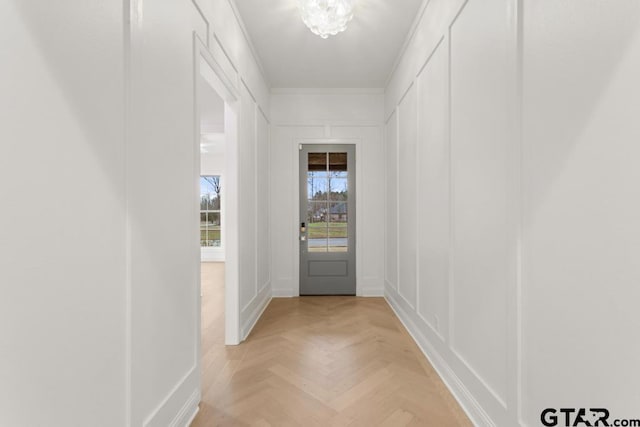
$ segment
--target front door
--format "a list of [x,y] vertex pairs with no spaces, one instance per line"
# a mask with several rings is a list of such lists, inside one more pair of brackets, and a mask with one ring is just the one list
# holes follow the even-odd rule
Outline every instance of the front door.
[[300,295],[356,295],[355,242],[355,145],[321,145],[300,145],[300,217],[299,232],[300,254]]

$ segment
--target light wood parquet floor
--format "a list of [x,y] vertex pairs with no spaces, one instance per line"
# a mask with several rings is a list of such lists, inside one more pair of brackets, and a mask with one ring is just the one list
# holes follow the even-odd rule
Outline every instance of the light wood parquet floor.
[[224,264],[207,263],[202,265],[203,295],[202,330],[203,394],[199,412],[192,426],[419,426],[471,426],[470,422],[383,298],[325,297],[273,299],[247,340],[239,346],[224,347],[223,326],[224,299],[223,294]]

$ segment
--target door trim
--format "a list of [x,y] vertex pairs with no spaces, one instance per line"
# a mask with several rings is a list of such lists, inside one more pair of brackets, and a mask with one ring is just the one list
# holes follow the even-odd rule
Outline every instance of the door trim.
[[[232,77],[228,76],[209,50],[207,45],[194,33],[194,132],[195,156],[194,160],[198,175],[195,182],[199,182],[200,172],[200,126],[198,101],[199,97],[197,79],[201,76],[225,102],[225,133],[227,134],[225,150],[225,195],[224,199],[225,209],[225,314],[224,318],[225,338],[225,345],[237,345],[242,341],[240,319],[239,285],[238,272],[239,255],[238,220],[238,200],[237,196],[238,178],[238,143],[240,107],[240,95],[234,84]],[[198,292],[197,304],[198,310],[197,335],[197,363],[200,370],[201,344],[201,292]],[[200,277],[201,249],[199,248],[196,265],[198,288],[200,288]],[[199,216],[199,203],[194,202]],[[199,196],[199,185],[196,185],[197,192]],[[199,246],[199,225],[197,233]]]
[[[294,282],[293,297],[300,296],[300,256],[299,225],[301,221],[300,216],[300,183],[298,178],[300,174],[299,147],[300,144],[328,145],[332,144],[347,145],[355,145],[356,183],[356,189],[362,189],[362,144],[363,142],[361,138],[293,138],[292,153],[293,176],[296,177],[293,192],[293,217],[294,221],[290,225],[293,230],[293,255],[295,259],[293,277]],[[363,296],[360,282],[362,261],[361,256],[360,238],[356,238],[356,296]],[[361,236],[361,232],[362,198],[356,192],[356,236]]]

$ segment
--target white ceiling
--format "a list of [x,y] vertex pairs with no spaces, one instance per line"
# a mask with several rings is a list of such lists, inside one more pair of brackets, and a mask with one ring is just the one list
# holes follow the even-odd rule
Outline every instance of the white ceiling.
[[201,135],[200,150],[202,154],[206,154],[216,156],[224,155],[226,146],[226,139],[224,133],[209,133]]
[[345,32],[323,39],[311,32],[302,21],[298,12],[296,0],[236,0],[237,7],[250,38],[264,67],[267,79],[272,87],[301,88],[380,88],[384,86],[415,17],[423,0],[355,0],[354,17]]

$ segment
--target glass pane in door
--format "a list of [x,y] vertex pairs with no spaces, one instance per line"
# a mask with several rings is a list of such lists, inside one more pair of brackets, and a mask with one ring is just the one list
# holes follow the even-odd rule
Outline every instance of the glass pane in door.
[[328,153],[329,157],[329,171],[347,171],[347,153]]
[[327,252],[329,231],[327,222],[317,222],[315,223],[309,223],[307,232],[308,248],[309,252]]
[[310,252],[348,252],[348,154],[343,152],[330,152],[320,153],[316,152],[307,154],[308,167],[307,172],[307,247]]
[[327,171],[327,153],[308,153],[308,171]]
[[329,205],[329,252],[346,252],[348,249],[348,203],[344,202],[331,202]]
[[327,200],[327,195],[329,188],[329,179],[326,171],[321,172],[317,171],[309,171],[307,174],[307,196],[309,200]]

